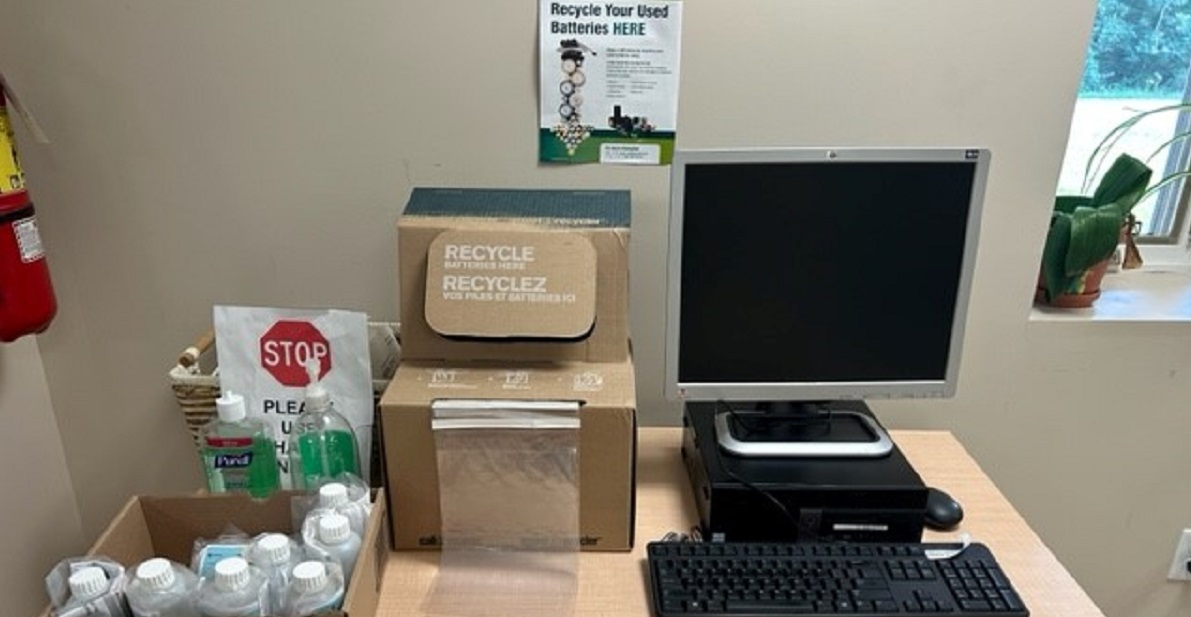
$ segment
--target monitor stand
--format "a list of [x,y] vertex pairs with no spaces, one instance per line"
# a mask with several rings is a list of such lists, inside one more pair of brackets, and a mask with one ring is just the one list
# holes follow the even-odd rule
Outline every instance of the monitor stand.
[[[893,444],[886,431],[869,415],[852,410],[834,409],[830,406],[816,403],[765,402],[749,409],[730,408],[715,414],[715,426],[718,444],[726,451],[742,457],[825,457],[870,458],[887,456],[893,450]],[[728,403],[720,403],[721,410]]]

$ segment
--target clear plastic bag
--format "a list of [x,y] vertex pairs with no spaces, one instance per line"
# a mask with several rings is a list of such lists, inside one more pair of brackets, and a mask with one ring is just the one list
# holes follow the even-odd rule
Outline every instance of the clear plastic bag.
[[425,606],[429,613],[478,617],[515,614],[524,617],[558,617],[573,613],[577,586],[579,540],[578,403],[534,401],[438,401],[433,406],[432,426],[436,441],[442,523],[442,553],[439,572]]
[[[59,562],[46,576],[46,590],[52,605],[51,614],[56,617],[131,617],[125,598],[126,575],[124,567],[112,559],[101,556],[68,558]],[[74,585],[70,580],[83,570],[95,571],[97,569],[103,573],[92,586],[94,593],[85,598],[76,597]]]

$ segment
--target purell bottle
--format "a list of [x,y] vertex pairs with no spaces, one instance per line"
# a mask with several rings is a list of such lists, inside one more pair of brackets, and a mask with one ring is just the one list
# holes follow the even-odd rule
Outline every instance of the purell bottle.
[[228,557],[216,563],[214,577],[203,581],[200,585],[196,606],[201,617],[262,617],[271,613],[268,597],[268,586],[267,581],[259,569],[249,564],[245,559],[237,557]]
[[186,567],[163,558],[153,558],[143,562],[136,568],[134,576],[127,586],[126,597],[135,617],[198,617],[195,601],[198,588],[198,577]]
[[345,579],[336,564],[317,561],[306,561],[299,564],[293,569],[291,583],[286,595],[284,614],[290,617],[304,617],[338,609],[342,603],[346,585]]
[[280,473],[276,457],[275,443],[268,429],[261,421],[247,418],[243,397],[230,391],[224,393],[216,402],[218,417],[207,424],[202,430],[200,438],[204,468],[211,493],[246,492],[257,498],[266,498],[280,487]]

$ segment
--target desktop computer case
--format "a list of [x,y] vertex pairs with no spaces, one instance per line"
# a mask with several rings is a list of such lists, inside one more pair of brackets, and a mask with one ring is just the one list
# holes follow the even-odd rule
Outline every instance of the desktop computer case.
[[[716,403],[686,403],[683,420],[684,433],[682,453],[700,516],[701,531],[707,541],[860,542],[918,542],[922,537],[927,490],[919,475],[896,447],[891,454],[878,458],[776,458],[740,457],[725,452],[718,446],[714,425]],[[869,414],[867,406],[860,402],[839,402],[832,405]]]

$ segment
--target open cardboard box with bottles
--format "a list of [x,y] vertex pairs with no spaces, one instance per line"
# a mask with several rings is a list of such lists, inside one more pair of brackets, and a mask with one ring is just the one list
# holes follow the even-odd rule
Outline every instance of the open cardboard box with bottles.
[[[252,537],[264,532],[277,532],[293,536],[292,499],[297,493],[283,491],[261,501],[242,494],[167,496],[135,496],[129,500],[90,549],[86,555],[107,557],[124,565],[127,573],[139,563],[153,557],[164,557],[182,564],[189,564],[196,539],[217,537],[233,527]],[[326,614],[338,617],[372,617],[377,611],[384,568],[388,558],[390,544],[384,490],[374,490],[373,504],[351,579],[348,583],[341,610]],[[39,617],[50,617],[48,609]]]

